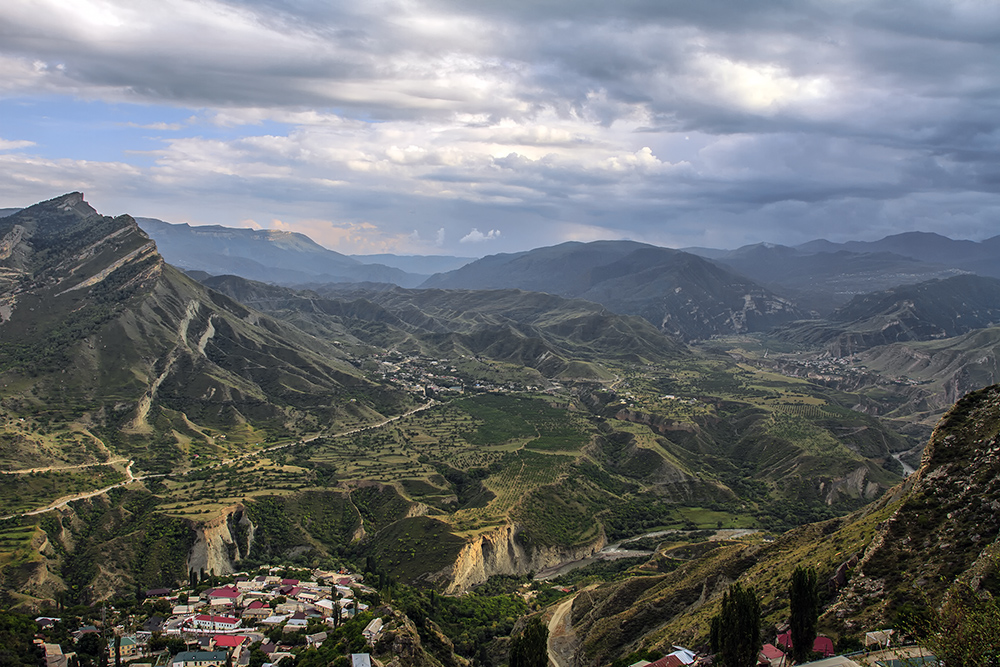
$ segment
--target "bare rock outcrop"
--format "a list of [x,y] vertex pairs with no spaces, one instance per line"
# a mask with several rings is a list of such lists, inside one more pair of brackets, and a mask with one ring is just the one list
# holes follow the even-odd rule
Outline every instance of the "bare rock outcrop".
[[187,571],[199,573],[203,572],[218,575],[230,574],[236,571],[235,564],[248,555],[253,542],[254,525],[242,505],[235,505],[224,510],[221,516],[196,528],[197,538],[187,558]]
[[457,593],[484,582],[491,576],[499,574],[521,575],[547,568],[566,562],[582,559],[595,553],[605,546],[606,542],[603,533],[596,541],[576,547],[536,546],[527,544],[519,537],[523,529],[517,524],[508,524],[480,535],[469,541],[457,556],[454,563],[439,574],[438,579],[449,581],[445,592]]

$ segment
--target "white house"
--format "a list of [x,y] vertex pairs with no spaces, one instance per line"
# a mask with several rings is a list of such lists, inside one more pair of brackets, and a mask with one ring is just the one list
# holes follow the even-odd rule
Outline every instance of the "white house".
[[383,624],[381,618],[375,618],[368,624],[362,632],[363,635],[370,644],[374,643],[375,639],[382,630]]
[[234,618],[226,616],[208,615],[202,614],[194,617],[193,622],[194,629],[217,631],[230,631],[239,628],[242,621],[238,618]]

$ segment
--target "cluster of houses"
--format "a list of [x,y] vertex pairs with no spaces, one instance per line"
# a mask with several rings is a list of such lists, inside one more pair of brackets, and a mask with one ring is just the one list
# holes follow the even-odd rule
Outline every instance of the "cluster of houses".
[[[113,657],[117,652],[122,661],[140,667],[146,663],[133,661],[154,655],[149,649],[149,641],[153,634],[184,639],[188,650],[177,653],[169,663],[171,667],[204,667],[249,664],[251,645],[261,641],[260,650],[268,655],[270,665],[293,655],[289,650],[291,644],[302,645],[303,641],[266,641],[276,635],[287,637],[292,633],[304,634],[306,647],[319,647],[327,638],[326,630],[337,627],[341,621],[369,609],[355,594],[371,592],[362,582],[362,577],[345,571],[336,572],[314,571],[312,580],[304,581],[272,575],[236,575],[231,584],[206,590],[197,596],[190,591],[159,589],[146,591],[146,599],[163,600],[173,604],[171,617],[152,616],[136,634],[126,634],[123,628],[116,628],[108,642],[108,654]],[[44,644],[47,667],[67,667],[73,654],[63,654],[60,646]],[[382,629],[382,621],[376,617],[366,628],[363,635],[373,645]],[[359,654],[352,662],[363,665],[368,654]],[[40,627],[59,619],[38,619]],[[99,632],[95,627],[88,626],[77,632]]]
[[[915,645],[893,646],[894,629],[867,632],[865,637],[863,657],[836,655],[833,641],[828,637],[820,635],[815,638],[811,652],[820,659],[806,664],[802,667],[859,667],[888,664],[905,665],[937,665],[936,659]],[[796,664],[788,653],[793,645],[790,631],[786,628],[779,632],[774,644],[765,643],[757,655],[756,667],[784,667]],[[641,659],[628,667],[706,667],[713,664],[714,656],[700,656],[694,652],[679,646],[674,646],[675,651],[653,662]]]

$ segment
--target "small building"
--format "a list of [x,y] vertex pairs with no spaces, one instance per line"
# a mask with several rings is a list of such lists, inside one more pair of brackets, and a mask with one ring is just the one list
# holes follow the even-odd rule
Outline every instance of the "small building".
[[892,638],[895,632],[895,629],[885,629],[865,633],[865,647],[878,646],[882,648],[886,648],[890,646],[892,642]]
[[327,638],[327,632],[320,632],[314,634],[305,636],[307,644],[307,646],[319,648]]
[[382,630],[383,623],[381,618],[375,618],[365,627],[362,633],[365,638],[370,644],[374,644],[376,638]]
[[672,647],[676,650],[670,654],[678,658],[682,664],[687,665],[693,664],[696,659],[696,653],[690,650],[676,645]]
[[271,610],[269,606],[260,600],[255,600],[249,604],[245,610],[241,613],[241,618],[250,622],[256,623],[265,619],[271,615]]
[[[141,646],[135,636],[121,636],[119,643],[119,651],[122,658],[128,658],[138,656],[141,650]],[[109,656],[114,656],[115,652],[114,643],[114,639],[108,641]]]
[[164,617],[157,615],[153,615],[142,624],[142,632],[150,633],[162,631],[165,621]]
[[801,667],[809,666],[807,667],[862,667],[858,663],[844,656],[836,656],[809,663],[807,663]]
[[785,656],[784,652],[775,646],[769,643],[763,645],[758,657],[758,664],[766,664],[772,667],[779,667],[783,663]]
[[316,602],[316,606],[323,618],[328,618],[335,615],[335,610],[339,610],[339,606],[335,600],[327,599],[323,599]]
[[171,663],[172,667],[221,667],[225,665],[229,654],[225,651],[184,651],[176,655]]
[[[812,651],[819,653],[824,657],[831,657],[835,653],[833,641],[828,637],[819,635],[815,638]],[[776,640],[778,645],[783,647],[787,650],[793,649],[793,644],[790,631],[778,635]]]
[[352,667],[372,667],[371,662],[370,655],[366,653],[364,654],[351,654],[351,663]]
[[194,629],[217,631],[229,631],[237,629],[241,623],[240,619],[226,616],[208,615],[201,614],[194,617],[193,622]]
[[290,617],[287,615],[271,615],[261,621],[261,624],[267,626],[276,626],[280,625],[286,621]]
[[685,664],[676,656],[672,655],[668,655],[649,664],[648,667],[681,667]]
[[75,642],[79,642],[82,636],[86,634],[99,634],[99,630],[95,626],[91,625],[81,627],[77,630],[72,633]]
[[251,637],[240,635],[216,635],[212,637],[210,645],[213,650],[232,650],[249,643]]

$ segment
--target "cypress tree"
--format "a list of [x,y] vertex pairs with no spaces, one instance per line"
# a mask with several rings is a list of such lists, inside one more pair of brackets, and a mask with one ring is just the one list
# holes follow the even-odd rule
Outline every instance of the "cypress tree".
[[755,667],[761,644],[761,634],[760,630],[761,614],[759,601],[754,590],[736,581],[723,596],[721,612],[719,616],[718,628],[720,652],[722,663],[725,667]]
[[521,635],[512,640],[509,655],[509,667],[547,667],[548,663],[547,647],[548,629],[536,616],[530,620]]
[[791,649],[792,657],[796,663],[806,662],[812,650],[816,637],[817,624],[819,613],[819,596],[816,571],[812,568],[805,568],[800,566],[795,569],[792,576],[790,587],[790,628],[792,645]]

